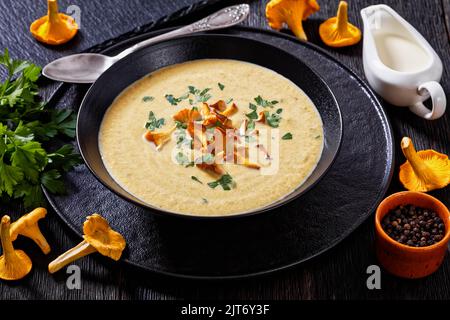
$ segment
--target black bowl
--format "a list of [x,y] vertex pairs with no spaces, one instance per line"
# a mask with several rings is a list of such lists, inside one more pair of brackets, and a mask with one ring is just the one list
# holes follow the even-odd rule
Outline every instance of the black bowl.
[[302,195],[317,183],[324,175],[332,164],[339,150],[342,137],[342,119],[339,107],[333,94],[325,82],[300,59],[281,49],[265,43],[245,38],[226,35],[203,34],[184,37],[171,40],[141,49],[127,56],[116,63],[100,76],[87,93],[82,103],[78,114],[77,125],[77,139],[80,151],[87,166],[97,179],[114,193],[133,203],[149,209],[149,211],[186,217],[208,218],[209,219],[218,217],[202,217],[163,210],[141,200],[129,193],[114,180],[104,166],[99,149],[98,136],[99,130],[104,114],[113,101],[125,88],[146,75],[163,67],[192,60],[203,59],[233,59],[253,63],[270,69],[289,79],[302,89],[309,97],[318,109],[324,125],[324,148],[320,159],[315,169],[303,184],[281,199],[267,206],[238,214],[224,217],[233,217],[254,214],[272,209]]

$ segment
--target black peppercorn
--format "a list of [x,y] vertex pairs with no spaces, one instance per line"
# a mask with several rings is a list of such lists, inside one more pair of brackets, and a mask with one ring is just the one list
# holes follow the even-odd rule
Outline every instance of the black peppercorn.
[[441,218],[433,210],[416,207],[411,205],[400,206],[392,210],[386,214],[381,223],[383,230],[392,238],[396,241],[403,244],[414,247],[422,247],[432,245],[440,241],[444,238],[445,226]]

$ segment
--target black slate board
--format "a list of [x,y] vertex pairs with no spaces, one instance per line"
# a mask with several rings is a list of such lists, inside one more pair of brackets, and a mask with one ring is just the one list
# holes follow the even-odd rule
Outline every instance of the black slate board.
[[[85,166],[81,166],[67,176],[69,197],[48,195],[48,200],[60,216],[75,232],[81,236],[81,226],[86,216],[97,211],[108,219],[113,227],[125,236],[128,246],[123,256],[126,262],[151,271],[177,276],[199,278],[228,278],[262,274],[297,264],[312,258],[336,245],[369,217],[386,192],[392,176],[394,152],[393,141],[390,125],[382,108],[369,88],[353,73],[320,49],[308,43],[299,42],[294,38],[280,33],[241,27],[237,27],[220,33],[239,35],[267,42],[291,52],[307,62],[328,83],[336,97],[342,110],[344,122],[344,136],[340,153],[330,171],[316,187],[305,195],[274,211],[255,216],[223,221],[194,221],[154,215],[119,198],[104,187],[93,177]],[[72,86],[65,94],[61,94],[64,104],[78,105],[88,86]],[[151,33],[135,37],[113,46],[105,51],[112,54],[141,39],[156,33]]]

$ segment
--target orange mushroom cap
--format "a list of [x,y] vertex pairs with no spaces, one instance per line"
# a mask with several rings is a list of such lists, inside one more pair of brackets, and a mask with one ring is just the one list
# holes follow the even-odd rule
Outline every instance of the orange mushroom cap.
[[425,192],[442,188],[450,184],[450,162],[448,156],[429,149],[416,152],[413,144],[410,138],[404,137],[401,142],[401,148],[407,160],[400,168],[399,179],[405,188],[411,191]]
[[186,108],[177,112],[173,117],[174,120],[177,121],[184,123],[188,123],[192,121],[196,121],[201,119],[202,116],[198,110],[194,109],[186,109]]
[[303,29],[302,20],[306,20],[310,15],[318,11],[320,8],[316,0],[271,0],[266,7],[266,16],[270,27],[279,31],[285,22],[291,30],[298,38],[306,41],[307,37]]
[[105,256],[109,257],[115,261],[119,260],[124,249],[126,245],[125,240],[121,234],[111,229],[107,220],[98,214],[95,213],[90,216],[89,215],[83,225],[84,240],[96,249],[100,253]]
[[353,45],[357,43],[361,40],[361,31],[357,27],[353,25],[348,22],[348,4],[344,1],[340,1],[337,16],[329,19],[322,23],[319,28],[319,33],[321,38],[323,42],[329,46],[334,47],[343,47]]
[[46,216],[48,210],[40,207],[35,209],[29,213],[23,216],[11,225],[10,234],[12,242],[17,239],[18,235],[22,235],[31,239],[40,247],[44,254],[48,254],[51,250],[50,246],[42,233],[39,228],[38,221]]
[[47,15],[35,20],[30,27],[30,31],[35,39],[41,42],[52,45],[59,45],[67,42],[75,36],[79,27],[73,18],[67,15],[58,12],[57,0],[47,0],[48,10]]
[[176,128],[176,126],[171,127],[173,128],[163,131],[157,132],[148,130],[144,135],[144,137],[147,141],[152,142],[156,145],[157,150],[158,150],[166,143],[171,139],[171,136],[173,132]]
[[87,218],[83,225],[84,240],[74,247],[59,256],[48,265],[48,269],[50,273],[56,272],[68,264],[92,253],[98,252],[104,256],[108,257],[116,261],[120,259],[122,253],[126,246],[126,242],[122,235],[112,229],[106,219],[96,213],[87,217]]

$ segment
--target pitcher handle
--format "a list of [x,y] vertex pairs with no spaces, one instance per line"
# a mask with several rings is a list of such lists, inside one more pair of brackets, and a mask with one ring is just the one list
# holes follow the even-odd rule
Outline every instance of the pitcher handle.
[[424,83],[418,87],[418,91],[419,95],[423,96],[427,96],[431,97],[432,101],[432,110],[429,110],[422,102],[418,102],[415,104],[409,107],[411,111],[419,116],[428,120],[434,120],[439,118],[445,113],[446,107],[446,97],[444,91],[442,87],[438,82],[434,81]]

